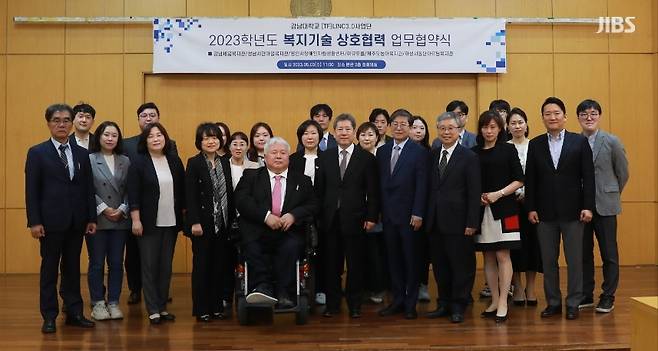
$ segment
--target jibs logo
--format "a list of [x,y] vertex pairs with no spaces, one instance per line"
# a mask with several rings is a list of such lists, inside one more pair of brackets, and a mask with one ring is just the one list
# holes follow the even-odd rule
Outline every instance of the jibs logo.
[[636,27],[633,21],[636,17],[599,17],[598,20],[599,27],[597,33],[633,33]]

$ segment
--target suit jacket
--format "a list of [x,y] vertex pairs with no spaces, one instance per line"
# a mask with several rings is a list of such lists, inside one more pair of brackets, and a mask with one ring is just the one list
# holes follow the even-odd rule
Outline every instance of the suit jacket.
[[346,235],[358,235],[364,232],[363,225],[366,220],[377,224],[379,215],[379,177],[377,171],[377,162],[375,156],[355,145],[342,181],[340,177],[339,158],[339,148],[328,149],[318,157],[320,166],[316,176],[315,189],[321,204],[320,227],[329,230],[336,214],[339,213],[341,234]]
[[534,138],[529,142],[526,166],[525,200],[528,211],[537,211],[540,221],[568,221],[579,220],[581,210],[585,209],[593,211],[595,203],[594,168],[592,158],[592,152],[587,139],[582,135],[565,131],[562,148],[557,169],[553,165],[549,147],[547,134],[543,134]]
[[[140,136],[141,135],[138,135],[128,138],[122,140],[122,146],[124,154],[131,160],[139,155],[138,150],[138,144]],[[178,156],[177,146],[174,140],[170,138],[171,146],[169,154],[172,156]]]
[[101,214],[98,215],[97,226],[97,230],[122,229],[131,229],[131,224],[128,218],[129,212],[127,182],[130,161],[126,155],[115,155],[114,175],[112,175],[104,156],[99,152],[89,154],[95,192],[96,208],[103,203],[109,207],[116,209],[123,205],[125,209],[126,218],[118,222],[111,221]]
[[[71,133],[73,134],[69,135],[69,143],[74,144],[78,146],[77,141],[75,137],[75,133]],[[89,136],[89,148],[94,143],[95,139],[95,135],[92,133],[90,133]],[[85,149],[88,151],[89,151],[89,149]],[[84,147],[83,148],[84,150]]]
[[[158,210],[158,204],[160,193],[159,183],[153,162],[149,154],[137,154],[135,157],[130,159],[131,163],[129,168],[128,185],[129,202],[131,210],[140,210],[140,219],[145,232],[155,229]],[[185,206],[185,185],[184,181],[185,175],[185,171],[182,162],[178,156],[172,155],[166,155],[173,180],[174,194],[174,207],[176,219],[176,230],[181,230],[183,222],[182,210]]]
[[[277,232],[271,230],[264,222],[267,212],[271,210],[271,185],[267,167],[263,167],[256,169],[245,169],[243,175],[234,192],[236,207],[240,214],[239,221],[243,242],[255,241],[265,235],[276,235]],[[282,214],[290,213],[295,217],[295,223],[288,231],[303,235],[305,230],[304,223],[312,220],[317,211],[317,203],[310,177],[289,171],[286,181],[286,193],[282,194],[284,199]]]
[[629,178],[628,163],[623,145],[617,137],[602,130],[598,130],[593,147],[593,156],[596,194],[595,199],[596,211],[599,215],[606,216],[617,215],[621,213],[621,193]]
[[412,215],[424,217],[425,213],[427,196],[427,172],[428,152],[422,147],[408,139],[391,174],[390,163],[394,141],[389,142],[379,148],[376,155],[380,178],[382,216],[383,220],[398,225],[404,225],[408,224]]
[[[304,151],[303,149],[294,153],[289,156],[289,172],[293,172],[301,174],[304,174],[306,162],[306,160],[304,157]],[[319,157],[323,152],[318,149],[318,158],[315,159],[315,171],[317,176],[319,168]]]
[[479,228],[480,222],[481,175],[479,157],[471,150],[466,148],[458,144],[453,151],[445,170],[443,177],[439,177],[438,165],[440,160],[441,148],[432,151],[431,155],[429,183],[429,195],[427,216],[425,227],[429,234],[464,235],[465,228]]
[[[186,189],[185,193],[187,206],[186,219],[186,234],[191,233],[191,225],[201,223],[204,235],[214,233],[215,227],[213,212],[214,210],[214,190],[207,163],[204,154],[200,153],[188,160],[186,170],[185,181]],[[227,199],[227,212],[226,225],[228,230],[235,216],[235,212],[231,170],[228,158],[220,157],[219,159],[225,179],[226,183]],[[227,233],[220,233],[226,237]]]
[[[466,148],[470,149],[477,145],[476,137],[476,134],[470,132],[464,129],[464,133],[460,144]],[[441,149],[442,145],[441,140],[437,138],[433,140],[431,147],[432,150],[437,149]]]
[[[325,150],[331,149],[332,148],[337,147],[337,145],[335,137],[330,133],[328,134],[327,143],[327,147]],[[303,145],[298,143],[295,152],[299,152],[304,150],[304,149]],[[320,141],[322,140],[323,136],[324,135],[320,135]]]
[[50,138],[43,143],[33,146],[28,150],[25,168],[25,191],[27,222],[28,227],[40,224],[44,226],[46,233],[69,230],[73,224],[76,228],[83,228],[88,223],[96,223],[96,216],[93,183],[90,163],[87,151],[76,145],[70,144],[73,160],[74,176],[71,180],[69,173],[63,165],[58,152]]

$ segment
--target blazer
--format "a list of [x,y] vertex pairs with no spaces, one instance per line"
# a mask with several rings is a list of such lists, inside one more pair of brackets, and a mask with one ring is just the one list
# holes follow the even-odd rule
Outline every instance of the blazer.
[[598,130],[593,147],[593,154],[595,186],[595,201],[596,211],[599,215],[606,216],[611,216],[621,214],[621,193],[629,178],[628,163],[623,145],[617,137],[602,130]]
[[43,143],[33,146],[28,150],[25,167],[25,192],[27,223],[28,227],[41,224],[47,233],[70,230],[72,224],[75,228],[83,228],[88,223],[96,223],[96,216],[93,183],[89,158],[86,150],[76,145],[70,144],[73,160],[74,176],[71,180],[69,173],[63,165],[58,152],[50,138]]
[[[75,137],[75,133],[73,133],[69,135],[69,142],[78,146],[77,141]],[[91,147],[95,140],[95,135],[92,133],[90,133],[89,136],[89,146]],[[85,149],[88,150],[89,152],[89,149]],[[83,148],[84,150],[84,147]]]
[[127,156],[115,154],[114,175],[112,174],[102,153],[98,152],[89,154],[95,192],[95,210],[99,205],[104,204],[108,207],[116,209],[123,205],[125,212],[125,218],[118,222],[111,221],[102,214],[98,214],[97,225],[97,230],[107,230],[120,229],[125,230],[131,228],[131,223],[129,219],[128,190],[127,184],[130,161]]
[[[337,147],[337,145],[335,137],[330,133],[328,133],[327,144],[326,150],[336,147]],[[304,148],[302,144],[298,143],[295,152],[299,152],[304,150]],[[322,140],[323,136],[324,135],[320,135],[320,141]]]
[[[185,234],[190,235],[192,224],[201,224],[204,234],[210,233],[214,234],[215,228],[214,218],[213,214],[214,210],[214,191],[209,169],[204,154],[200,153],[188,159],[185,177],[186,219],[186,223]],[[226,181],[227,201],[227,213],[225,233],[221,233],[226,237],[231,224],[235,217],[235,212],[231,170],[228,158],[218,157],[220,164],[215,166],[221,166]]]
[[[236,206],[239,213],[239,223],[243,243],[254,241],[265,235],[274,235],[279,232],[272,231],[264,222],[267,212],[271,210],[271,185],[267,167],[263,167],[256,169],[245,169],[243,175],[234,192]],[[282,214],[291,213],[295,219],[295,223],[288,231],[302,236],[305,232],[304,223],[312,220],[317,211],[317,203],[310,178],[304,175],[288,171],[286,182],[286,193],[282,194],[284,199]]]
[[[470,132],[464,129],[464,133],[460,144],[466,148],[470,149],[477,145],[476,137],[476,134]],[[438,137],[433,140],[431,147],[431,149],[439,149],[439,151],[442,147],[442,145],[441,141]]]
[[528,211],[537,211],[541,221],[568,221],[579,220],[581,210],[586,209],[594,212],[595,199],[594,170],[592,158],[592,152],[587,139],[582,135],[565,131],[563,143],[557,169],[555,169],[550,153],[547,134],[543,134],[534,138],[529,142],[526,165],[525,201]]
[[[152,161],[151,156],[148,154],[138,154],[130,160],[131,162],[129,169],[128,184],[128,189],[130,210],[140,210],[140,218],[145,232],[155,229],[158,209],[158,204],[160,193],[159,183],[154,165]],[[173,180],[174,194],[174,205],[176,220],[176,230],[181,230],[183,222],[182,211],[185,206],[185,182],[184,184],[185,171],[182,162],[178,156],[172,155],[166,155]]]
[[477,154],[461,145],[457,145],[453,151],[445,170],[443,177],[439,177],[438,165],[440,160],[441,149],[434,149],[431,154],[429,184],[429,195],[427,217],[425,224],[426,231],[431,235],[464,235],[465,228],[480,228],[480,212],[481,178],[480,163]]
[[[122,146],[124,154],[130,158],[130,160],[139,155],[138,150],[138,146],[140,135],[137,135],[132,137],[128,138],[122,140]],[[177,146],[174,140],[170,138],[171,146],[169,154],[172,156],[178,156]]]
[[380,178],[381,204],[383,222],[387,221],[397,225],[404,225],[408,224],[412,215],[422,218],[425,214],[427,195],[427,163],[429,153],[422,147],[408,139],[391,174],[390,163],[394,141],[389,142],[377,149],[377,160]]
[[357,235],[364,232],[363,225],[366,220],[377,224],[379,217],[379,176],[377,172],[377,162],[375,156],[359,147],[355,146],[342,180],[340,179],[339,156],[338,148],[328,149],[318,157],[320,168],[316,174],[315,183],[316,193],[321,204],[321,211],[319,215],[320,227],[328,231],[337,213],[339,214],[340,222],[340,230],[343,235]]
[[[304,174],[306,162],[304,155],[304,151],[303,149],[294,153],[289,156],[289,172],[295,172],[300,174]],[[318,158],[315,159],[315,167],[316,177],[319,169],[319,156],[323,153],[318,147]]]

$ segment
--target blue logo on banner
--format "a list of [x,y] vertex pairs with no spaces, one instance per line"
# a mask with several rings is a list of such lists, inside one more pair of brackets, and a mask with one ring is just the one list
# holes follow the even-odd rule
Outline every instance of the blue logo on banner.
[[384,69],[387,63],[383,60],[281,60],[277,62],[277,67],[280,69],[340,69],[346,70],[355,69]]
[[488,64],[482,60],[477,60],[475,64],[484,69],[485,72],[490,73],[496,73],[501,72],[506,69],[506,59],[504,55],[505,54],[506,38],[506,29],[502,29],[497,31],[494,35],[490,37],[489,41],[485,42],[485,46],[496,46],[498,47],[495,52],[496,54],[496,59],[494,63]]

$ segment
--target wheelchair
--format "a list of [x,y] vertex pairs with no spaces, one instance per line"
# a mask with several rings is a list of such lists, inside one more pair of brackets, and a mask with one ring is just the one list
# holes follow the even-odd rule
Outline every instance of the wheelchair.
[[[307,323],[309,315],[313,309],[315,292],[314,271],[316,252],[318,237],[317,229],[313,223],[305,223],[305,238],[304,251],[301,259],[296,260],[296,291],[295,296],[296,304],[293,308],[281,309],[272,304],[264,303],[248,303],[246,297],[251,288],[248,285],[248,266],[241,249],[240,240],[236,240],[238,253],[238,261],[235,271],[236,282],[235,295],[237,303],[236,309],[239,325],[249,325],[249,311],[251,308],[270,309],[274,314],[295,313],[295,321],[297,325],[303,325]],[[236,221],[232,225],[233,237],[239,236],[239,229]]]

